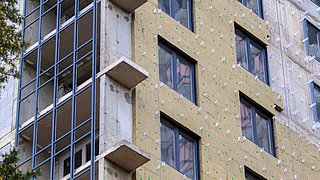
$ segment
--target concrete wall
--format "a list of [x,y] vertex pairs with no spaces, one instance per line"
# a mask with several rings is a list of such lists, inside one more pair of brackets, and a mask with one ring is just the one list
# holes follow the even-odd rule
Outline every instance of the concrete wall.
[[[244,179],[244,167],[246,166],[268,179],[307,179],[314,180],[320,178],[319,134],[319,129],[312,130],[313,121],[310,109],[310,92],[308,82],[311,73],[318,72],[320,67],[316,61],[305,62],[305,52],[303,42],[303,31],[300,19],[305,13],[287,0],[276,0],[264,1],[265,20],[260,18],[236,0],[214,1],[205,0],[193,1],[194,19],[194,33],[188,30],[166,14],[158,10],[158,0],[151,0],[134,12],[133,33],[133,58],[135,62],[150,72],[150,77],[145,81],[136,87],[133,95],[134,113],[134,124],[133,141],[140,147],[151,153],[152,157],[151,161],[136,171],[136,179],[180,179],[185,177],[177,171],[161,162],[160,131],[160,112],[164,113],[189,130],[200,136],[199,144],[200,172],[201,179]],[[158,67],[158,36],[160,36],[185,53],[197,62],[196,68],[197,94],[198,102],[196,106],[165,85],[160,85]],[[239,92],[244,94],[275,116],[274,121],[274,129],[276,149],[276,158],[269,154],[248,140],[243,140],[241,129]],[[236,66],[235,34],[234,27],[235,22],[254,36],[267,45],[271,87],[258,80],[244,69]],[[315,7],[307,6],[309,11],[315,12]],[[305,124],[301,121],[306,117],[310,118]],[[296,58],[295,52],[301,49]],[[298,1],[303,3],[307,1]]]

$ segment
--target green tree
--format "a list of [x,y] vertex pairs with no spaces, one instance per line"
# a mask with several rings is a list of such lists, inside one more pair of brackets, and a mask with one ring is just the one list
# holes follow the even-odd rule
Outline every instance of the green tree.
[[40,171],[39,169],[35,170],[28,170],[24,172],[17,167],[18,163],[19,160],[18,155],[19,154],[17,150],[13,149],[8,154],[0,155],[4,158],[3,159],[0,163],[0,180],[28,180],[32,178],[34,178],[40,175]]
[[21,13],[20,15],[18,4],[18,0],[0,0],[0,88],[2,83],[7,81],[9,77],[13,77],[17,78],[19,76],[19,72],[17,66],[18,59],[20,54],[23,47],[22,38],[22,34],[20,28],[23,19]]

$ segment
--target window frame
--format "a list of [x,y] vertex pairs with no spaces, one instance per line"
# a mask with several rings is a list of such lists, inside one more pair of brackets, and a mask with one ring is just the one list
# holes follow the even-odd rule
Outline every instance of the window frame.
[[[251,108],[251,117],[252,123],[253,143],[257,145],[258,147],[263,148],[261,147],[260,146],[257,138],[258,134],[257,131],[257,127],[256,114],[259,114],[260,116],[268,121],[268,126],[270,130],[268,131],[269,139],[270,152],[266,151],[267,152],[273,156],[276,157],[275,145],[274,130],[274,124],[273,119],[269,116],[270,114],[256,105],[256,104],[241,95],[240,100],[240,104],[243,104]],[[242,123],[242,120],[240,120],[240,123]],[[241,116],[241,111],[240,114]]]
[[[185,130],[185,128],[175,123],[165,115],[161,113],[160,120],[160,128],[162,124],[173,130],[173,136],[174,134],[173,140],[174,160],[173,165],[174,163],[174,167],[173,168],[170,164],[169,166],[176,170],[182,174],[184,174],[183,173],[179,171],[179,159],[180,161],[179,151],[175,148],[179,146],[179,134],[183,135],[185,138],[193,142],[194,146],[193,151],[194,149],[194,154],[193,152],[194,158],[194,179],[196,180],[200,180],[200,172],[199,153],[199,138],[192,132]],[[161,148],[160,149],[160,158],[162,162],[161,152]],[[161,127],[160,129],[160,137],[161,135]],[[161,144],[160,143],[160,148],[161,146]]]
[[[190,7],[188,11],[188,19],[189,19],[188,23],[188,27],[185,26],[181,24],[181,25],[185,27],[191,31],[194,32],[194,26],[193,17],[194,19],[193,14],[194,9],[193,11],[194,4],[193,6],[194,0],[186,0],[189,1],[190,5]],[[173,17],[173,13],[172,8],[174,4],[173,5],[173,0],[168,0],[170,5],[169,8],[169,13],[168,15],[174,19],[176,22],[177,20]],[[158,0],[158,5],[159,3],[159,1],[162,1],[160,0]],[[158,6],[160,9],[159,5]]]
[[[315,100],[315,89],[317,89],[320,93],[320,86],[314,82],[311,82],[310,85],[311,97],[311,101],[313,105],[315,102],[315,106],[312,107],[312,112],[314,121],[316,122],[320,122],[320,117],[318,117],[317,108],[317,104]],[[320,107],[320,104],[319,105]]]
[[[81,154],[82,154],[81,159],[81,165],[77,168],[74,167],[74,170],[77,174],[77,170],[82,169],[80,168],[86,165],[86,163],[90,162],[90,159],[88,162],[87,159],[89,157],[85,156],[87,155],[87,146],[90,145],[91,145],[91,141],[89,140],[87,141],[86,141],[78,147],[75,150],[74,157],[77,152],[82,151]],[[70,154],[71,153],[66,153],[61,159],[59,159],[58,167],[59,165],[59,175],[60,179],[63,179],[69,176],[70,176],[70,172],[66,175],[64,175],[64,163],[69,157],[71,161]],[[96,148],[94,149],[97,151],[94,153],[100,152],[96,149],[98,146],[99,148],[99,139],[96,138],[95,143]],[[99,154],[95,154],[96,157]],[[75,166],[75,161],[74,164]]]
[[315,2],[317,1],[314,0],[311,0],[311,2],[312,2],[319,7],[320,7],[320,1]]
[[[263,8],[264,10],[263,1],[264,0],[258,0],[259,12],[257,15],[255,12],[256,15],[263,19],[264,19],[264,13]],[[238,2],[239,2],[247,8],[249,9],[243,2],[243,0],[238,0]]]
[[266,179],[251,169],[246,166],[245,167],[245,174],[244,172],[245,176],[245,180],[246,180],[247,174],[255,178],[256,179],[262,180],[266,180]]
[[[318,44],[318,53],[320,54],[320,27],[317,26],[313,24],[313,23],[306,19],[304,19],[303,24],[304,32],[303,30],[304,34],[304,39],[308,38],[304,43],[305,44],[305,48],[307,56],[311,56],[310,55],[309,40],[308,31],[308,24],[312,26],[316,29],[318,30],[317,36]],[[319,54],[319,57],[315,57],[315,60],[319,62],[320,62],[320,56]]]
[[[248,61],[248,68],[247,70],[244,66],[243,68],[249,72],[250,74],[255,75],[252,73],[253,65],[253,60],[251,56],[251,50],[250,46],[251,44],[260,49],[263,51],[263,56],[264,60],[263,64],[264,70],[264,77],[265,81],[262,81],[260,78],[259,80],[263,82],[269,86],[270,85],[269,78],[268,58],[267,53],[267,48],[261,43],[250,35],[246,34],[236,23],[235,28],[235,36],[240,36],[245,40],[246,48],[246,57]],[[236,58],[237,64],[238,62]],[[236,45],[236,42],[235,43]]]
[[[182,53],[170,44],[161,39],[161,40],[158,41],[158,49],[159,47],[170,53],[171,53],[171,57],[172,79],[172,87],[173,88],[169,87],[178,93],[180,94],[177,90],[177,57],[181,57],[183,61],[187,63],[189,65],[191,72],[192,76],[191,81],[191,99],[185,98],[192,102],[192,103],[197,104],[196,84],[196,69],[195,71],[196,62],[187,56]],[[159,66],[160,68],[160,63],[159,52],[158,50],[158,58]],[[159,72],[159,81],[163,82],[160,79],[160,70]]]

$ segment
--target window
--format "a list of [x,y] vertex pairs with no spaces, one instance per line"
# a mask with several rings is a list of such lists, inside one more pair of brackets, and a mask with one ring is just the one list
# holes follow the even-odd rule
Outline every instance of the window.
[[314,120],[320,122],[320,87],[314,83],[311,83],[311,88],[312,104],[313,102],[312,108],[313,112]]
[[158,4],[160,9],[172,17],[180,23],[192,31],[193,30],[193,26],[192,21],[193,23],[192,16],[192,0],[158,0]]
[[265,48],[251,38],[246,35],[241,31],[237,29],[236,30],[236,39],[235,37],[236,45],[236,51],[237,63],[239,64],[261,80],[267,84],[268,84],[268,74],[266,50]]
[[196,102],[195,89],[195,65],[191,62],[185,57],[171,49],[169,46],[162,44],[164,43],[159,42],[158,52],[159,54],[159,65],[160,81],[164,83],[194,103]]
[[[86,163],[91,160],[91,142],[89,141],[90,142],[83,145],[78,149],[77,150],[74,157],[74,168],[75,170],[80,167]],[[70,157],[68,154],[68,156],[64,158],[60,167],[62,166],[62,177],[63,177],[67,176],[70,172]],[[96,140],[95,145],[95,156],[99,154],[99,142],[100,141]]]
[[265,113],[253,105],[243,98],[241,98],[240,102],[241,121],[242,135],[262,148],[269,153],[273,155],[275,155],[274,145],[273,130],[273,126],[272,119]]
[[237,0],[245,6],[250,9],[256,14],[261,17],[263,17],[262,4],[262,0]]
[[306,39],[305,43],[307,54],[308,56],[312,56],[313,57],[318,61],[320,61],[320,30],[315,26],[306,20],[305,21],[305,30],[306,28],[305,35]]
[[245,168],[245,180],[265,180],[265,178],[264,178],[259,175],[258,175],[251,170],[250,170],[247,168]]
[[168,122],[166,118],[161,117],[161,122],[160,126],[161,134],[161,160],[167,164],[180,172],[191,179],[199,179],[199,175],[198,152],[198,141],[194,137],[178,127]]
[[310,0],[313,2],[318,6],[320,6],[320,0]]

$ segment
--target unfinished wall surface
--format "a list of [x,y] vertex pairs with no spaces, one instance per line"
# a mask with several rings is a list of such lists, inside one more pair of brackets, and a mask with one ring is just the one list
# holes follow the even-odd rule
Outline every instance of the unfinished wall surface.
[[[150,72],[150,77],[136,88],[134,92],[134,142],[140,147],[151,153],[152,160],[136,171],[136,179],[182,179],[186,177],[161,161],[160,130],[160,113],[164,113],[176,122],[199,136],[200,179],[244,179],[244,167],[246,166],[267,179],[306,179],[315,180],[320,178],[319,130],[311,127],[316,123],[312,118],[309,80],[317,81],[317,77],[310,75],[319,71],[320,65],[314,60],[305,62],[306,56],[303,40],[303,27],[300,19],[304,17],[317,21],[317,7],[305,1],[299,1],[276,0],[264,1],[264,19],[259,17],[236,0],[213,1],[207,0],[193,0],[193,9],[194,32],[192,32],[158,9],[158,0],[151,0],[134,12],[133,33],[133,60],[142,67]],[[196,69],[197,105],[192,103],[159,81],[158,40],[159,36],[196,61]],[[240,103],[239,92],[247,96],[274,116],[274,134],[276,157],[262,150],[255,144],[242,138],[240,115]],[[240,26],[262,42],[267,45],[270,86],[257,79],[243,68],[236,66],[235,31],[235,23]],[[300,7],[303,3],[309,9],[307,13]]]

